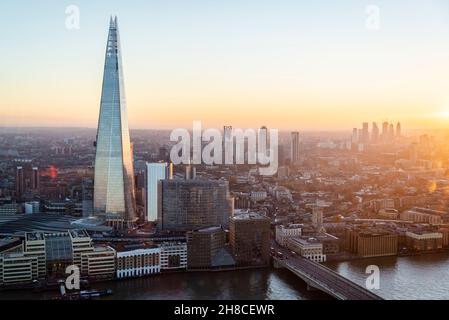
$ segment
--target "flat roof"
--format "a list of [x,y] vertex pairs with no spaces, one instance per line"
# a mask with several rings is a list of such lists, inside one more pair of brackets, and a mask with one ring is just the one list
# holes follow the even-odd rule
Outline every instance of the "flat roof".
[[44,233],[42,232],[28,232],[30,233],[26,233],[26,240],[31,241],[44,240]]
[[232,219],[235,220],[268,220],[269,218],[258,213],[240,213],[238,214],[233,216]]
[[88,238],[89,236],[89,235],[86,230],[82,229],[74,229],[69,231],[72,238]]
[[137,250],[141,249],[145,249],[158,248],[158,246],[152,243],[148,243],[147,242],[143,243],[114,243],[109,245],[116,250],[118,252],[124,252]]

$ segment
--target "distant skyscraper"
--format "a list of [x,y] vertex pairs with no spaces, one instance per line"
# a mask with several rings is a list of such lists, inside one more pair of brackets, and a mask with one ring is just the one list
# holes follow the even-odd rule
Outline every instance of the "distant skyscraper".
[[352,135],[352,140],[351,138],[352,142],[351,140],[352,143],[357,143],[358,141],[358,130],[357,128],[353,128]]
[[97,131],[96,146],[94,193],[94,215],[106,217],[108,223],[116,227],[125,227],[136,220],[135,201],[133,159],[129,133],[124,86],[120,41],[117,23],[117,18],[111,18],[106,51],[100,112]]
[[384,142],[388,140],[388,135],[389,123],[387,122],[383,122],[382,125],[382,139]]
[[262,126],[259,130],[258,132],[258,136],[257,153],[261,153],[262,157],[266,156],[267,155],[268,137],[268,130],[266,126]]
[[392,139],[393,141],[395,136],[394,125],[392,123],[389,126],[389,130],[388,134],[390,142]]
[[379,137],[380,133],[379,132],[379,128],[376,122],[373,122],[372,126],[372,130],[371,139],[372,143],[378,143],[379,141]]
[[173,178],[173,163],[146,163],[145,179],[146,201],[145,200],[146,212],[146,220],[152,222],[157,221],[158,215],[158,184],[160,180],[169,179]]
[[364,124],[363,122],[362,137],[362,142],[364,143],[368,143],[369,141],[369,124],[365,122]]
[[300,141],[299,132],[292,132],[291,135],[291,163],[294,164],[298,164],[300,160]]
[[402,131],[401,124],[402,123],[398,122],[396,128],[396,137],[398,137],[398,138],[402,136]]
[[233,133],[233,127],[231,126],[224,126],[224,130],[222,150],[223,156],[223,164],[228,164],[226,165],[234,164],[235,162],[235,147]]
[[15,182],[16,190],[16,195],[18,199],[23,200],[31,200],[34,195],[38,194],[39,190],[39,184],[40,180],[38,167],[33,166],[31,160],[17,160],[16,163],[17,164],[16,171],[16,178]]

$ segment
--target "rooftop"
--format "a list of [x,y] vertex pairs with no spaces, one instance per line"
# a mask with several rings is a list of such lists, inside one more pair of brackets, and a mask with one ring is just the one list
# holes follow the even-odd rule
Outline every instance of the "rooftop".
[[70,230],[69,232],[72,238],[88,238],[89,236],[89,235],[86,230],[74,229],[75,230]]
[[268,220],[269,218],[258,213],[250,212],[246,212],[248,213],[239,213],[234,215],[231,219],[236,220]]

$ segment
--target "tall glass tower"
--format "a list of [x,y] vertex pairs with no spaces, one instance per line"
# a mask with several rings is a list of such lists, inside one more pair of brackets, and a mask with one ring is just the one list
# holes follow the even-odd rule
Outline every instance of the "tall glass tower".
[[130,141],[126,105],[119,34],[117,23],[117,18],[111,18],[105,58],[101,102],[96,141],[95,175],[94,188],[94,215],[104,217],[110,225],[120,228],[126,226],[135,221],[136,216],[135,209],[135,201],[134,180],[132,147]]

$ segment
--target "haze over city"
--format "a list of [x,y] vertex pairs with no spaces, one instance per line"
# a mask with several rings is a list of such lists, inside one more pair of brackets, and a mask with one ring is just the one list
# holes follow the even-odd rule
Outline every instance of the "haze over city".
[[380,3],[380,29],[373,30],[366,27],[368,1],[345,0],[334,4],[327,1],[229,1],[223,2],[199,1],[134,1],[130,3],[119,1],[76,1],[80,11],[80,30],[68,30],[65,24],[67,4],[47,1],[27,2],[25,11],[22,1],[2,1],[0,26],[3,49],[0,54],[0,126],[96,127],[98,116],[107,23],[111,13],[118,15],[123,36],[123,58],[130,129],[190,128],[193,120],[201,120],[205,126],[221,128],[225,123],[244,128],[265,125],[272,128],[310,130],[348,130],[361,121],[394,122],[401,121],[407,129],[441,129],[449,125],[449,95],[447,75],[449,71],[449,4],[445,1],[393,1]]

